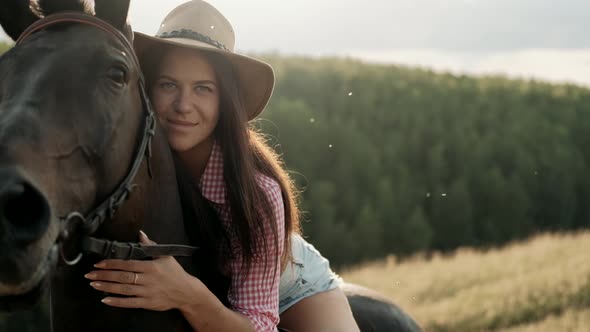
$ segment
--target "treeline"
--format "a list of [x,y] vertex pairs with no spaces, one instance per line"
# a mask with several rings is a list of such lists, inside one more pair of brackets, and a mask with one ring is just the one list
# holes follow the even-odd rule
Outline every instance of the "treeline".
[[539,231],[558,231],[589,227],[590,220],[590,90],[581,87],[493,77],[483,78],[434,73],[430,71],[396,66],[374,65],[346,59],[311,59],[295,57],[265,56],[275,69],[277,77],[275,93],[258,126],[271,137],[278,151],[282,153],[299,186],[305,189],[301,197],[305,220],[303,227],[311,242],[336,265],[341,266],[391,254],[406,255],[416,251],[451,250],[460,246],[490,246],[525,237]]
[[[572,85],[560,85],[495,77],[481,78],[443,74],[397,66],[373,65],[345,59],[314,59],[265,55],[275,69],[277,77],[276,89],[270,104],[256,124],[268,135],[276,148],[283,156],[299,187],[304,189],[300,198],[304,212],[303,229],[309,240],[338,267],[392,254],[405,255],[418,251],[451,250],[460,246],[493,246],[543,231],[573,230],[590,227],[590,90]],[[13,315],[0,314],[0,331],[30,331],[45,330],[47,322],[46,310],[38,309]],[[9,47],[0,43],[0,54]]]
[[423,250],[451,250],[459,246],[490,246],[525,237],[535,232],[577,229],[590,226],[590,113],[590,90],[572,85],[560,85],[495,77],[481,78],[436,73],[426,70],[392,66],[367,64],[347,59],[315,59],[266,55],[265,59],[274,66],[277,77],[276,89],[270,104],[256,124],[269,135],[303,191],[301,198],[304,215],[304,231],[312,243],[338,267],[390,254],[404,255]]

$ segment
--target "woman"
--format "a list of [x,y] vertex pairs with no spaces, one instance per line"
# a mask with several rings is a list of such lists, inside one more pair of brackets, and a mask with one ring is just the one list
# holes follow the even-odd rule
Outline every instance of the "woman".
[[[156,310],[178,309],[196,331],[275,331],[277,326],[294,331],[358,331],[345,296],[339,286],[339,279],[330,269],[327,260],[299,236],[298,212],[292,183],[275,153],[248,124],[268,103],[274,84],[274,73],[268,64],[233,52],[234,42],[233,28],[220,12],[206,2],[194,0],[177,7],[165,18],[156,37],[136,34],[136,49],[141,59],[154,109],[180,166],[180,174],[185,173],[197,195],[202,195],[213,208],[221,221],[223,230],[215,239],[219,246],[220,269],[230,280],[227,308],[201,280],[185,272],[173,257],[163,257],[150,261],[105,260],[95,265],[98,269],[87,275],[92,287],[105,292],[124,295],[129,297],[107,297],[102,301],[110,306]],[[144,243],[151,243],[143,232],[139,239]],[[212,229],[214,225],[206,225],[205,229]]]

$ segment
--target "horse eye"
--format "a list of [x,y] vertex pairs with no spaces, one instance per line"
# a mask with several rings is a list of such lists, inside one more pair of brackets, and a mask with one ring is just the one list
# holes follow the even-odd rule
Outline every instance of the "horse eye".
[[123,85],[128,82],[127,81],[127,74],[126,70],[120,67],[110,67],[107,73],[107,77],[115,83],[119,85]]

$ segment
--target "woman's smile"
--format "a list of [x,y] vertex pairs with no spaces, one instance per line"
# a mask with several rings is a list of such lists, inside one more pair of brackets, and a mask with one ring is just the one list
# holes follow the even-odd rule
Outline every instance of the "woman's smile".
[[196,122],[193,122],[176,119],[171,118],[167,118],[166,120],[168,124],[169,127],[173,127],[185,129],[191,128],[198,125],[200,123]]

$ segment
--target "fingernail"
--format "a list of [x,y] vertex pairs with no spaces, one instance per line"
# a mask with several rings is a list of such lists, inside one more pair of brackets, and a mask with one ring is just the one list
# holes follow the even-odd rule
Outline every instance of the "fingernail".
[[101,283],[97,282],[91,282],[90,285],[95,288],[101,287],[102,285]]
[[94,273],[89,273],[83,276],[86,278],[89,279],[94,279],[96,278],[96,274]]
[[108,298],[105,298],[100,301],[106,304],[111,303],[112,301],[112,300]]
[[102,261],[93,265],[95,266],[93,267],[102,268],[106,266],[106,264]]

